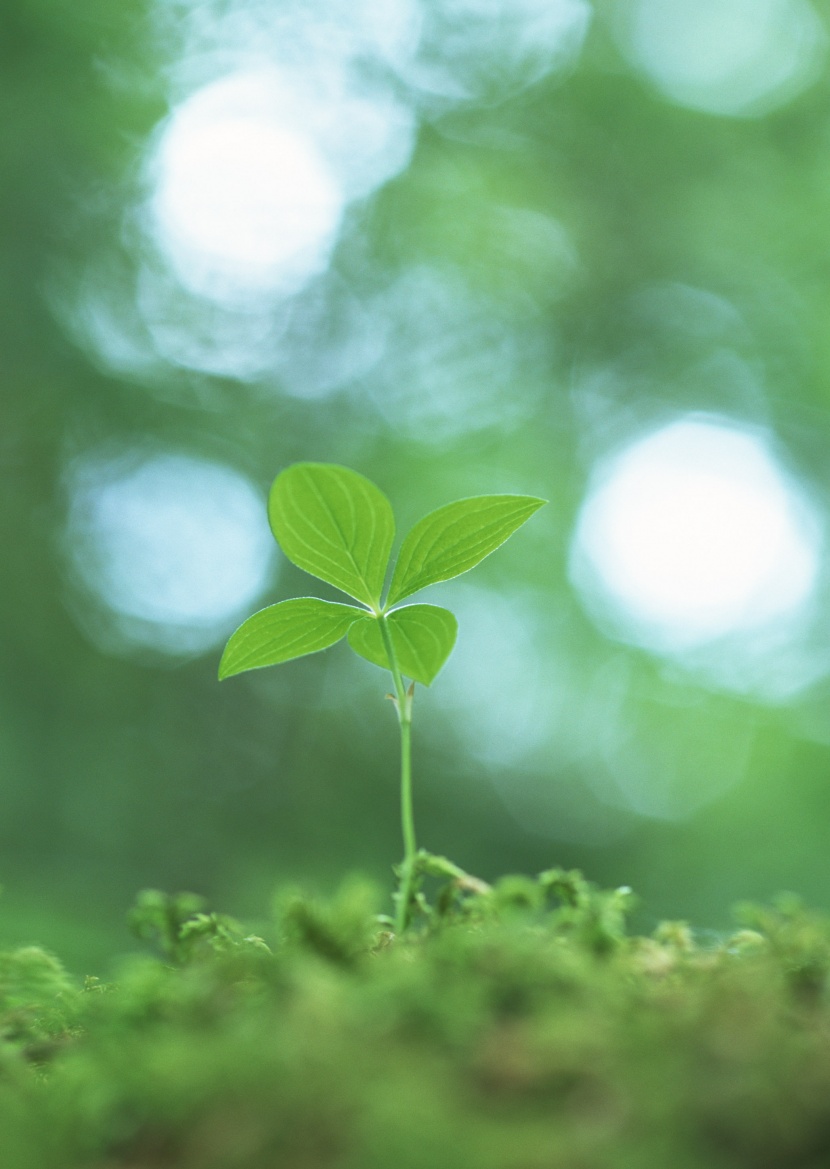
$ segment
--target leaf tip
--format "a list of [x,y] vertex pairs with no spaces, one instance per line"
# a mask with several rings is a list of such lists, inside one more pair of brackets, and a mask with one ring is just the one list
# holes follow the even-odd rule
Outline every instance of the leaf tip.
[[232,665],[230,652],[232,639],[226,645],[224,649],[219,663],[217,676],[220,682],[234,675],[240,671]]

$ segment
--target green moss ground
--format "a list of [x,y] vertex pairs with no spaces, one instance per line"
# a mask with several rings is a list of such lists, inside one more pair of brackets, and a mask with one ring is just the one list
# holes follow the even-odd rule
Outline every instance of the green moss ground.
[[665,923],[649,939],[625,934],[628,891],[598,892],[575,874],[553,871],[533,880],[513,876],[491,888],[472,881],[450,881],[410,936],[396,941],[377,917],[375,890],[353,879],[325,906],[291,893],[279,898],[272,938],[252,938],[231,920],[202,912],[197,900],[144,893],[132,918],[135,930],[158,946],[161,956],[134,956],[123,963],[111,985],[72,980],[56,959],[33,947],[0,955],[0,1166],[4,1169],[622,1169],[816,1169],[830,1165],[830,922],[784,900],[771,910],[744,908],[739,932],[716,943],[698,943],[683,924]]

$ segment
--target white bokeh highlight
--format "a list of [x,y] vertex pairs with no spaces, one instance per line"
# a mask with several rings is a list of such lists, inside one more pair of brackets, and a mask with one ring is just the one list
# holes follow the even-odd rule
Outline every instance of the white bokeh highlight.
[[713,417],[685,417],[636,440],[596,468],[576,526],[571,549],[571,575],[588,606],[610,622],[624,639],[663,652],[682,652],[728,637],[763,630],[806,609],[816,589],[821,565],[822,532],[817,511],[794,481],[787,476],[762,436]]
[[209,84],[178,106],[163,129],[152,165],[155,184],[149,207],[156,238],[184,288],[193,293],[220,300],[296,290],[327,264],[342,216],[345,196],[315,141],[294,124],[275,77],[268,73],[243,73]]
[[109,647],[134,644],[176,654],[198,652],[211,648],[255,605],[274,577],[275,545],[266,522],[264,500],[245,476],[225,465],[179,454],[163,453],[140,459],[87,457],[76,462],[69,475],[70,504],[66,543],[74,577],[116,620],[104,624],[103,633]]
[[619,43],[627,58],[665,97],[683,106],[721,116],[758,116],[786,104],[816,80],[825,55],[827,36],[822,22],[809,0],[634,0],[615,12]]
[[[143,146],[136,185],[124,214],[121,252],[102,258],[64,299],[60,311],[75,337],[104,367],[190,402],[194,381],[174,377],[179,369],[281,389],[301,398],[354,389],[385,344],[383,320],[372,337],[361,318],[374,321],[381,283],[365,280],[372,267],[366,204],[382,187],[409,167],[424,120],[454,136],[453,112],[499,103],[573,64],[580,53],[593,11],[588,0],[317,0],[202,0],[156,0],[151,8],[155,42],[168,46],[166,70],[169,111]],[[561,232],[525,208],[505,213],[504,238],[515,253],[524,230],[530,248],[561,251]],[[317,306],[339,301],[335,329]],[[348,315],[357,326],[347,334],[340,326]]]

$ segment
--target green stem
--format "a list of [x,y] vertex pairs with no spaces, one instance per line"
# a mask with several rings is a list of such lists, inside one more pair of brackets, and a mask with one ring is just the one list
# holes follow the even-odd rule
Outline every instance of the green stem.
[[412,690],[407,692],[401,675],[385,616],[381,615],[379,619],[381,633],[389,661],[395,689],[400,732],[401,752],[401,821],[404,849],[395,919],[395,933],[401,935],[408,924],[411,894],[417,848],[415,832],[412,796],[411,746],[412,702]]

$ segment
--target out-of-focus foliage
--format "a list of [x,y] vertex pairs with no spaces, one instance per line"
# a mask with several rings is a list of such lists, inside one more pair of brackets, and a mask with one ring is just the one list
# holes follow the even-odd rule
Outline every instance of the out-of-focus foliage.
[[822,0],[596,0],[402,0],[318,3],[15,0],[0,12],[0,475],[0,876],[0,936],[8,946],[39,940],[87,964],[111,950],[135,887],[196,887],[230,910],[250,913],[279,878],[327,886],[357,864],[384,880],[398,855],[394,725],[376,669],[351,662],[345,649],[216,685],[220,645],[251,608],[307,592],[307,579],[276,552],[264,519],[268,483],[291,461],[331,461],[357,468],[395,499],[404,531],[431,507],[484,492],[531,493],[553,501],[509,550],[483,565],[477,582],[437,585],[427,597],[459,614],[459,644],[435,688],[417,696],[417,814],[422,842],[485,874],[579,864],[603,882],[636,884],[648,912],[722,924],[731,901],[789,887],[823,899],[830,798],[830,638],[827,543],[830,356],[827,251],[830,228],[828,5]]
[[377,925],[378,889],[354,878],[324,903],[294,891],[279,896],[267,943],[225,917],[203,912],[198,898],[144,892],[133,914],[136,931],[160,941],[167,961],[137,955],[123,962],[111,984],[91,979],[77,989],[52,957],[33,949],[0,954],[0,1155],[4,1164],[34,1169],[160,1164],[192,1169],[265,1169],[296,1166],[435,1169],[555,1169],[677,1165],[693,1169],[826,1163],[830,1066],[827,1045],[830,923],[789,898],[773,908],[743,907],[740,930],[702,941],[682,922],[665,922],[649,937],[630,936],[624,929],[630,890],[600,891],[573,872],[552,869],[534,878],[513,875],[488,886],[465,875],[441,888],[426,929],[395,941]]

